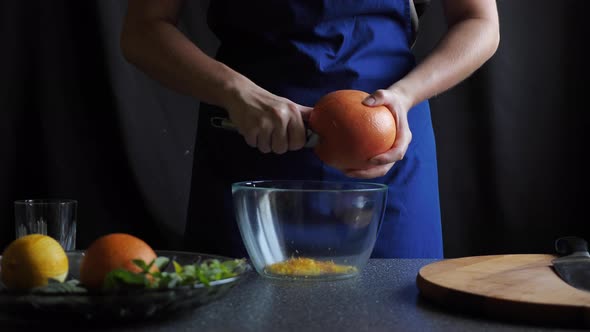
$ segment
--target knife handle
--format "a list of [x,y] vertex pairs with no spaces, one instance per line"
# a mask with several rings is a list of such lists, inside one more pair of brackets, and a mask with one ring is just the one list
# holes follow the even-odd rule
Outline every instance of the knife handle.
[[555,241],[555,248],[557,253],[561,255],[569,255],[578,252],[588,254],[588,246],[587,242],[583,239],[578,237],[572,236],[563,237],[559,238]]
[[[237,128],[230,119],[222,117],[211,117],[210,122],[211,126],[229,131],[238,132]],[[308,123],[304,121],[306,129],[306,142],[305,147],[310,148],[314,147],[319,141],[319,136],[314,132],[310,129]]]

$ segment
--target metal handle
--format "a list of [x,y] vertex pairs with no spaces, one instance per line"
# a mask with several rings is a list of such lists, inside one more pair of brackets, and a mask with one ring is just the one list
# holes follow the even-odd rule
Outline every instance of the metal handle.
[[[211,126],[218,128],[236,132],[239,130],[237,128],[230,119],[223,117],[211,117],[210,120]],[[311,148],[315,146],[319,141],[319,136],[307,127],[306,131],[307,141],[305,147]]]
[[211,117],[210,120],[211,125],[214,127],[228,130],[237,131],[237,127],[227,118],[221,117]]

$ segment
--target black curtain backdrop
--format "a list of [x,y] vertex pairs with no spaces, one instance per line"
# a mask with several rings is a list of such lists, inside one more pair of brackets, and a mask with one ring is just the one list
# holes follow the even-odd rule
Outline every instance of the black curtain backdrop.
[[[79,201],[78,248],[84,248],[97,236],[111,232],[128,232],[140,236],[158,249],[179,249],[185,222],[196,124],[197,101],[164,88],[124,61],[119,49],[119,33],[127,2],[116,0],[76,1],[55,0],[49,1],[0,1],[0,250],[14,239],[13,201],[17,199],[47,197],[75,198]],[[585,0],[498,0],[501,22],[501,45],[491,61],[455,88],[431,99],[438,151],[442,215],[446,257],[504,253],[552,253],[554,238],[564,235],[577,235],[590,239],[590,227],[586,215],[587,167],[582,157],[587,153],[584,129],[588,126],[585,89],[588,84],[588,52],[583,47],[589,32],[584,20],[590,12],[590,2]],[[206,29],[203,16],[208,3],[202,1],[187,1],[182,30],[212,55],[217,42]],[[422,18],[415,52],[420,59],[433,47],[445,28],[439,1],[434,1]]]

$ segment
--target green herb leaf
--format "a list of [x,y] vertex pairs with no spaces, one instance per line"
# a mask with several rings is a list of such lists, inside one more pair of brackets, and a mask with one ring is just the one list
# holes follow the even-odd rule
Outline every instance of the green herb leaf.
[[183,268],[180,264],[175,261],[173,261],[173,265],[176,273],[178,274],[182,274],[183,272]]
[[[209,287],[211,282],[218,280],[234,277],[243,272],[247,266],[245,259],[239,259],[224,261],[223,262],[216,259],[212,259],[193,264],[182,265],[173,260],[174,272],[169,272],[161,271],[169,264],[170,259],[163,257],[159,257],[148,264],[140,259],[132,261],[143,270],[137,274],[123,269],[115,270],[108,274],[103,285],[105,289],[136,288],[136,287],[153,288],[165,288],[167,289],[181,286],[201,284]],[[154,264],[161,270],[153,273],[149,271]]]
[[37,293],[85,293],[88,291],[84,288],[79,286],[79,280],[71,280],[63,282],[54,279],[50,279],[48,285],[40,287],[34,288],[30,292]]
[[149,281],[144,273],[134,273],[124,269],[117,269],[108,273],[104,280],[103,287],[105,289],[116,289],[125,288],[125,286],[133,286],[137,287],[140,286],[144,287],[149,284]]
[[141,268],[142,271],[147,272],[149,271],[150,267],[153,262],[149,265],[144,261],[140,259],[135,259],[131,261],[133,262],[133,263],[140,268]]
[[165,269],[165,267],[169,264],[170,260],[169,258],[165,257],[157,257],[155,261],[155,265],[157,266],[160,271]]

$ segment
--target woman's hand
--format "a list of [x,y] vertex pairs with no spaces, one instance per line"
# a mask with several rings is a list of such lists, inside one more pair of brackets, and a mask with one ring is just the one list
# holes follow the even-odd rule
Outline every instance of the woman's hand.
[[393,113],[397,123],[397,136],[392,149],[371,159],[375,166],[367,169],[346,171],[347,176],[361,178],[372,178],[385,175],[391,168],[395,162],[402,159],[405,154],[412,137],[407,120],[407,113],[412,107],[420,102],[445,91],[465,79],[484,64],[497,50],[500,38],[498,13],[495,0],[443,0],[442,2],[447,23],[449,29],[433,50],[416,67],[386,90],[379,90],[373,93],[374,103],[369,102],[370,97],[364,103],[368,105],[385,105]]
[[183,0],[129,0],[127,12],[121,36],[121,45],[125,58],[154,78],[175,90],[194,97],[199,101],[222,107],[227,110],[231,119],[250,146],[256,147],[263,153],[283,153],[287,151],[300,149],[304,146],[306,139],[303,119],[307,117],[311,109],[272,94],[258,86],[241,74],[222,63],[212,58],[198,47],[177,28]]
[[225,107],[231,120],[236,126],[248,145],[255,147],[263,153],[274,153],[279,154],[303,148],[306,142],[306,130],[303,120],[308,118],[312,108],[297,104],[285,98],[277,96],[259,87],[249,80],[245,79],[230,91]]
[[384,176],[393,166],[395,162],[403,159],[405,154],[412,139],[412,134],[408,125],[407,114],[411,105],[411,101],[398,91],[391,88],[378,90],[365,99],[363,103],[368,106],[386,106],[392,113],[396,122],[397,129],[394,143],[391,149],[383,153],[373,157],[369,162],[375,166],[366,169],[358,170],[346,170],[345,174],[350,177],[368,179]]

